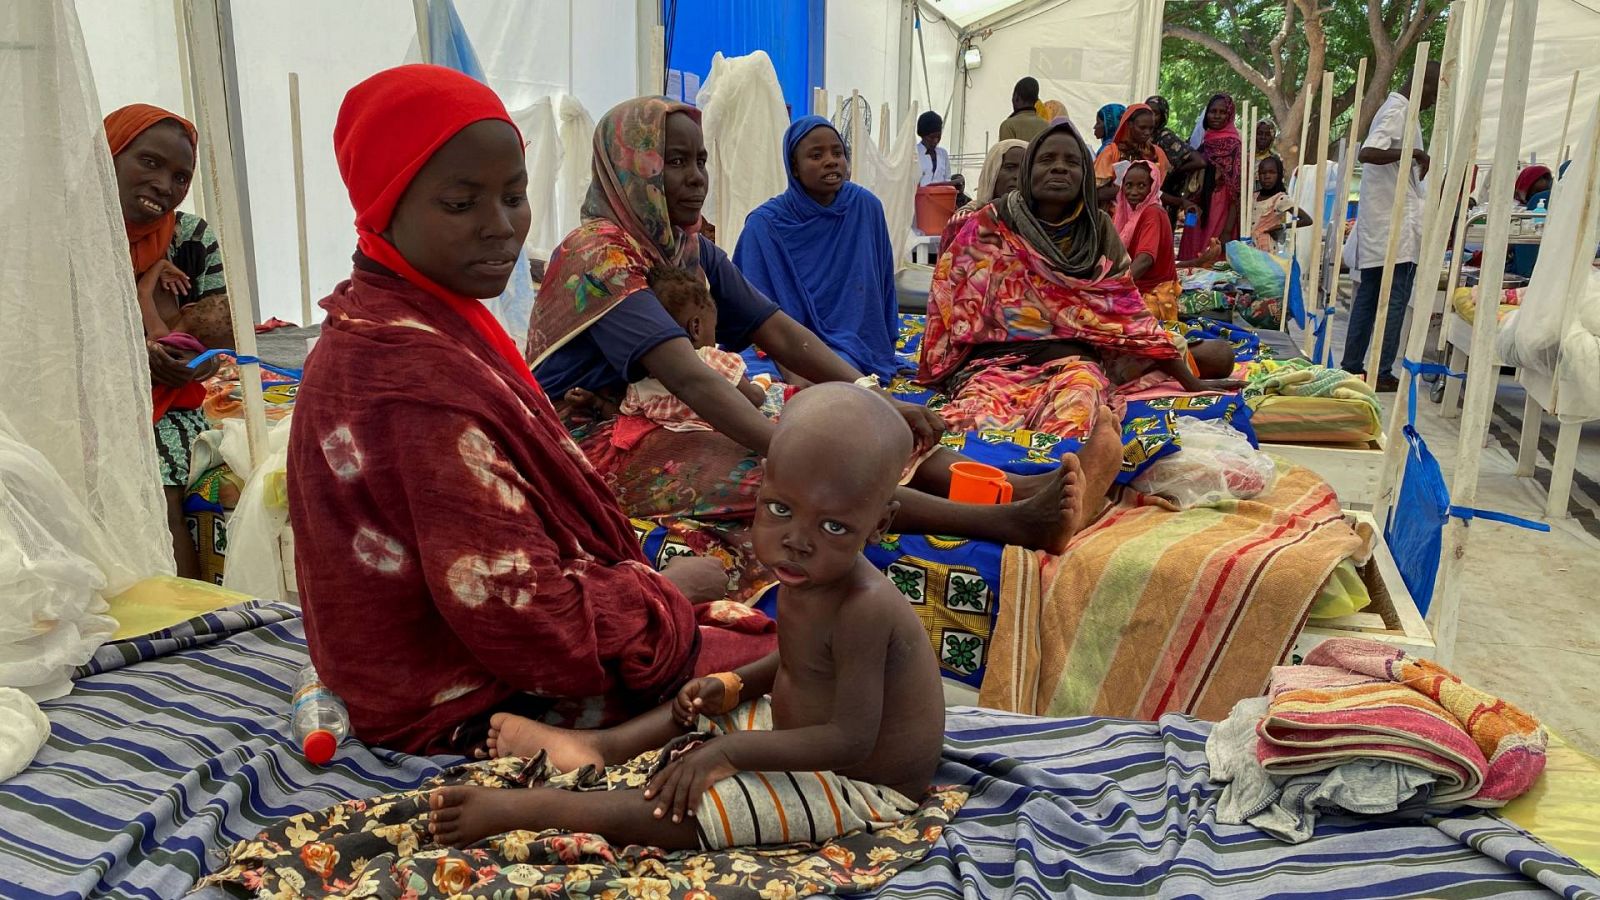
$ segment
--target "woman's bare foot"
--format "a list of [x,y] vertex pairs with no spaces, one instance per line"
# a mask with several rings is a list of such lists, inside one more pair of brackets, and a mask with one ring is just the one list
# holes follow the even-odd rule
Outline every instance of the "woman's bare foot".
[[1122,425],[1119,415],[1110,406],[1102,406],[1097,413],[1095,425],[1088,438],[1078,452],[1078,461],[1081,467],[1083,501],[1079,504],[1074,533],[1080,532],[1096,521],[1105,511],[1108,495],[1121,469],[1123,458]]
[[465,848],[493,836],[516,830],[538,828],[539,800],[544,792],[539,789],[501,789],[462,785],[437,788],[429,795],[428,831],[438,845]]
[[1005,506],[1010,515],[1005,543],[1057,554],[1062,553],[1076,532],[1081,513],[1084,481],[1080,464],[1075,453],[1062,457],[1060,465],[1029,498]]
[[1121,469],[1123,444],[1120,418],[1110,406],[1102,406],[1097,413],[1094,427],[1076,453],[1064,456],[1059,468],[1041,483],[1033,495],[1007,507],[1015,512],[1005,542],[1054,554],[1061,554],[1076,535],[1099,518],[1106,506],[1106,497]]
[[603,732],[573,730],[552,726],[509,713],[495,713],[491,717],[487,741],[490,757],[532,757],[543,751],[547,752],[549,761],[557,770],[565,772],[575,771],[588,764],[602,769],[605,764]]

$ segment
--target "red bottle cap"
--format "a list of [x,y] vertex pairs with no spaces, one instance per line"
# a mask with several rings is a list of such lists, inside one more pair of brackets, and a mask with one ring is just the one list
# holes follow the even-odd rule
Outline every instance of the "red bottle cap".
[[318,729],[308,733],[301,744],[304,757],[308,762],[319,766],[326,765],[334,757],[338,743],[337,738],[330,731]]

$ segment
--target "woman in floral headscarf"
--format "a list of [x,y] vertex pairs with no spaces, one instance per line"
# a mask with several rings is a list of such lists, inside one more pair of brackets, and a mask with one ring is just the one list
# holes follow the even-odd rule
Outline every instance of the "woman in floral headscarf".
[[[592,186],[582,210],[586,220],[555,249],[531,317],[526,355],[545,391],[557,398],[575,439],[633,517],[691,517],[695,525],[673,531],[721,541],[721,552],[740,571],[745,592],[759,588],[762,576],[744,532],[754,513],[760,468],[774,426],[739,390],[701,361],[682,328],[668,316],[648,286],[646,274],[660,264],[685,268],[702,276],[717,307],[716,343],[735,352],[755,344],[784,370],[810,382],[856,381],[865,377],[813,333],[756,290],[721,249],[699,237],[700,210],[707,191],[706,154],[696,109],[660,98],[641,98],[624,102],[604,115],[596,127]],[[944,501],[953,454],[935,448],[945,422],[926,407],[898,404],[927,458],[897,496],[902,508],[896,522],[905,532],[948,534],[1047,549],[1064,545],[1062,471],[1042,476],[1013,476],[1015,503],[990,507]],[[626,430],[615,417],[596,418],[573,404],[573,390],[604,399],[646,376],[655,378],[713,427],[714,431]]]

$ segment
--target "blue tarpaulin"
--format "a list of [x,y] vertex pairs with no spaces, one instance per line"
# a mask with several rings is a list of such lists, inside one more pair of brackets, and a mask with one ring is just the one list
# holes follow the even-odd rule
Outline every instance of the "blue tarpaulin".
[[662,20],[667,26],[668,67],[672,70],[666,94],[692,103],[698,86],[709,74],[714,53],[737,57],[762,49],[772,60],[791,118],[809,113],[812,88],[824,86],[825,0],[676,0],[663,0]]

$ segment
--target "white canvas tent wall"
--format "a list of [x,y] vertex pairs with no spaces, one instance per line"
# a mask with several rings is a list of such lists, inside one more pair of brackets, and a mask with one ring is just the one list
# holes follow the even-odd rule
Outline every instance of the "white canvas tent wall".
[[959,110],[959,129],[946,126],[946,142],[953,142],[951,153],[983,153],[998,137],[999,124],[1011,113],[1011,93],[1017,79],[1030,74],[1040,81],[1040,99],[1063,101],[1072,120],[1087,129],[1097,108],[1109,102],[1133,103],[1157,92],[1163,0],[1057,0],[1053,2],[1016,4],[963,25],[961,41],[981,51],[981,66],[966,73],[965,85],[958,85],[953,106]]
[[[1163,0],[867,0],[832,0],[828,5],[827,90],[834,95],[860,89],[874,107],[887,101],[903,112],[912,102],[945,115],[944,145],[953,156],[980,157],[996,139],[1000,122],[1011,113],[1010,96],[1016,80],[1030,74],[1041,82],[1041,98],[1062,100],[1075,122],[1086,123],[1103,103],[1140,100],[1157,91]],[[983,62],[970,72],[960,68],[961,51],[969,44],[979,50]],[[920,31],[914,28],[913,8],[920,11]]]
[[[945,3],[922,3],[920,29],[915,14],[918,0],[828,0],[826,7],[825,87],[830,95],[828,116],[835,110],[834,97],[858,91],[876,116],[885,102],[894,110],[895,123],[914,104],[920,109],[949,113],[956,77],[957,25],[946,18]],[[946,125],[946,144],[954,132]]]
[[[1600,92],[1600,11],[1600,0],[1539,0],[1534,36],[1535,51],[1529,76],[1529,91],[1519,156],[1521,160],[1536,160],[1555,166],[1575,70],[1580,73],[1577,107],[1580,114],[1589,108],[1585,101]],[[1483,118],[1477,160],[1485,163],[1493,158],[1501,122],[1503,70],[1507,52],[1508,30],[1499,30],[1492,72],[1484,99]],[[1466,0],[1464,11],[1470,34],[1476,33],[1486,0]],[[1575,141],[1579,123],[1574,122],[1568,136],[1568,143]]]
[[[305,155],[311,285],[318,298],[348,275],[354,241],[353,216],[333,158],[331,134],[339,103],[348,89],[366,76],[404,61],[416,42],[416,21],[409,0],[278,0],[230,3],[237,72],[237,99],[248,181],[248,221],[256,273],[259,317],[300,318],[299,275],[288,119],[288,72],[299,71]],[[640,6],[637,0],[459,0],[457,8],[493,86],[513,111],[528,107],[540,98],[570,92],[594,115],[639,92],[639,54],[634,51]],[[102,111],[133,102],[147,102],[186,112],[173,0],[77,0]],[[619,52],[595,52],[609,45]]]

